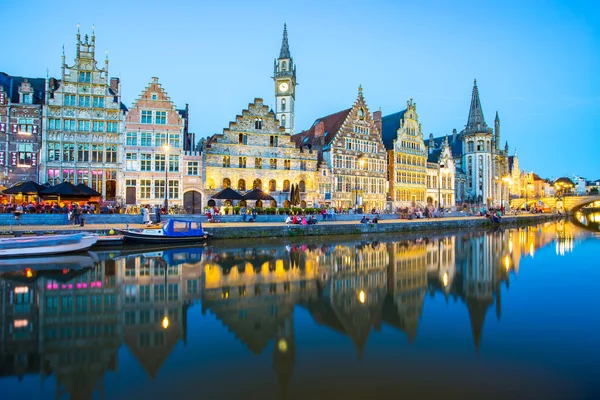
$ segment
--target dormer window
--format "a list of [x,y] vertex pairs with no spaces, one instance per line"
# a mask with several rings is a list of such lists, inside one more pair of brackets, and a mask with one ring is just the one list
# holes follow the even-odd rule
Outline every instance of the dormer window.
[[364,110],[363,108],[359,108],[358,114],[360,119],[362,119],[360,120],[364,119]]
[[157,100],[157,95],[156,93],[152,93],[151,95],[151,99],[153,100]]
[[32,94],[22,94],[22,103],[25,104],[32,104]]

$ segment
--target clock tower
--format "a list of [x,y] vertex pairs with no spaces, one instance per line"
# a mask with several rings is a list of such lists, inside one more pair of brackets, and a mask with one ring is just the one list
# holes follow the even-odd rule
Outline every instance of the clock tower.
[[288,43],[287,30],[285,23],[284,25],[283,38],[279,58],[274,61],[274,73],[276,109],[276,117],[287,134],[294,134],[294,116],[296,77],[296,67],[291,57]]

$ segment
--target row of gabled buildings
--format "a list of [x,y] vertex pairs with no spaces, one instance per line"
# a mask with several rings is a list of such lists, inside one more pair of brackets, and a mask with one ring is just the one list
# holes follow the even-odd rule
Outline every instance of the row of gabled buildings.
[[285,26],[281,49],[274,64],[275,102],[274,110],[258,97],[220,133],[197,142],[195,135],[189,131],[189,108],[178,109],[155,77],[129,109],[121,101],[121,84],[119,78],[110,78],[108,54],[101,69],[95,55],[95,34],[82,38],[78,30],[76,56],[73,65],[67,65],[63,50],[61,78],[31,79],[0,74],[0,179],[5,187],[27,179],[51,184],[67,181],[86,184],[102,193],[106,200],[115,200],[125,204],[159,204],[165,201],[185,207],[188,211],[199,212],[216,192],[228,187],[241,191],[260,187],[276,200],[262,206],[281,207],[289,206],[290,187],[296,184],[300,192],[300,207],[326,205],[347,208],[359,207],[385,209],[429,204],[450,207],[466,202],[499,205],[508,199],[509,175],[515,172],[516,156],[508,157],[508,144],[501,148],[500,121],[497,112],[493,129],[485,123],[476,81],[466,126],[463,131],[426,139],[418,117],[416,103],[410,98],[403,110],[384,116],[381,111],[370,112],[361,86],[355,101],[349,108],[317,119],[309,129],[297,133],[295,125],[296,66],[290,52]]

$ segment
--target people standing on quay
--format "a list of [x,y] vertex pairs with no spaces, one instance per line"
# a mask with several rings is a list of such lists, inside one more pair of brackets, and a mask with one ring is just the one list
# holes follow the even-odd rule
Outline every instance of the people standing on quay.
[[160,223],[161,221],[161,207],[158,205],[156,205],[154,211],[155,211],[155,215],[156,223]]
[[247,210],[245,206],[242,206],[240,210],[240,212],[242,216],[242,221],[245,222],[246,222],[247,216]]
[[148,208],[150,206],[142,206],[141,211],[142,219],[142,223],[148,225],[151,223],[150,216],[150,212]]

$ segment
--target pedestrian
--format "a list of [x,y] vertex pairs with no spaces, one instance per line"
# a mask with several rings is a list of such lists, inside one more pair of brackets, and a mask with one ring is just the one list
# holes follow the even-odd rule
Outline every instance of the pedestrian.
[[325,207],[323,207],[320,212],[322,216],[323,221],[325,221],[327,215],[327,211],[326,211]]
[[73,205],[72,211],[73,219],[73,225],[79,225],[81,224],[80,217],[80,212],[79,208],[75,202]]
[[161,209],[159,205],[156,205],[155,208],[155,215],[156,223],[160,223],[161,221]]
[[252,217],[254,222],[256,222],[257,212],[256,207],[254,207],[252,211]]
[[240,214],[241,212],[243,222],[246,222],[247,216],[247,210],[245,206],[242,206],[240,210]]

